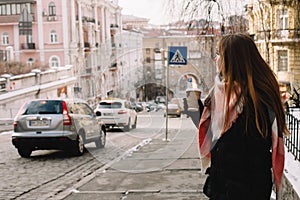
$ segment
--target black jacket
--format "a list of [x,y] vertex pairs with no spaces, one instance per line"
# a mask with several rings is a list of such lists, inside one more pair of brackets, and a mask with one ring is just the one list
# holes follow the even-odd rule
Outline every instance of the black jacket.
[[213,180],[212,188],[215,192],[216,196],[209,198],[212,200],[269,200],[271,195],[272,182],[271,165],[272,167],[271,158],[271,123],[269,123],[269,134],[267,138],[263,138],[259,133],[255,125],[254,113],[253,112],[249,114],[248,133],[245,133],[246,127],[246,117],[244,113],[239,116],[237,120],[227,132],[222,135],[213,147],[211,151],[211,167],[209,172]]

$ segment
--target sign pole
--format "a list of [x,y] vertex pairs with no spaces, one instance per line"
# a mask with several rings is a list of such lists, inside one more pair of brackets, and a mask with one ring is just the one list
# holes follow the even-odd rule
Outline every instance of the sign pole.
[[[187,65],[187,47],[183,46],[169,46],[168,49],[168,58],[166,68],[167,66],[166,73],[166,126],[165,141],[169,141],[168,138],[168,108],[169,90],[169,68],[170,64],[173,65]],[[164,59],[165,57],[165,51],[163,57]]]
[[[168,141],[168,104],[169,96],[168,98],[169,94],[168,90],[169,84],[169,61],[167,62],[166,77],[166,128],[165,137],[165,141]],[[168,49],[168,55],[170,51]]]

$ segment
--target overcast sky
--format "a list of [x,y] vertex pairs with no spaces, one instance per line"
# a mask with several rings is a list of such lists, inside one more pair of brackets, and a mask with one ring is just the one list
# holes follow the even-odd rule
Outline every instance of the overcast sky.
[[133,15],[138,17],[142,17],[150,19],[150,23],[155,24],[166,24],[170,20],[167,16],[164,10],[164,7],[166,0],[119,0],[119,5],[123,8],[122,13],[122,14],[129,15]]
[[[150,23],[159,25],[160,24],[167,24],[167,23],[175,20],[175,21],[179,19],[179,14],[175,13],[173,17],[168,16],[167,11],[167,4],[168,0],[119,0],[119,5],[123,8],[122,10],[122,14],[129,15],[134,15],[134,16],[146,18],[150,19]],[[224,14],[227,15],[232,14],[236,14],[240,13],[243,9],[243,5],[247,2],[251,1],[249,0],[224,0],[223,2]],[[178,5],[180,8],[180,4],[179,2],[182,0],[175,0],[174,3],[178,2]],[[171,7],[174,5],[170,5]]]

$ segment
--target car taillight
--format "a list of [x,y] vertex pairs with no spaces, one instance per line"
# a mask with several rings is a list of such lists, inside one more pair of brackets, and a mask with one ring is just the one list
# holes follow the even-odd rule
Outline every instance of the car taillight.
[[126,111],[125,110],[122,110],[118,111],[118,114],[126,114]]
[[27,104],[28,103],[24,102],[16,115],[14,119],[13,126],[15,129],[17,126],[17,122],[18,124],[17,120],[19,117],[20,116],[25,112],[25,107]]
[[71,117],[70,116],[68,112],[67,106],[65,101],[62,102],[63,110],[63,125],[72,125]]

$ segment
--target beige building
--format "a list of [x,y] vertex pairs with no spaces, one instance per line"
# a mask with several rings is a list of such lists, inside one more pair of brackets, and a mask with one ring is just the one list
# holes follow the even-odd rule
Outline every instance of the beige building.
[[265,59],[270,65],[277,76],[278,80],[282,87],[282,92],[290,91],[294,86],[297,90],[300,86],[300,4],[299,0],[270,0],[260,1],[252,0],[252,3],[247,6],[250,26],[249,33],[252,34],[261,53]]
[[123,28],[126,29],[140,29],[142,27],[147,27],[148,25],[149,19],[145,18],[138,17],[131,15],[122,15],[122,20]]
[[[214,36],[202,35],[204,36],[186,35],[185,30],[178,31],[174,34],[170,34],[171,30],[164,30],[158,29],[155,31],[145,33],[143,44],[144,69],[145,85],[144,85],[146,93],[143,99],[150,100],[157,96],[166,96],[166,86],[171,97],[185,97],[185,90],[189,87],[196,87],[201,89],[204,96],[212,85],[215,72],[214,63],[211,52],[216,50],[212,47],[216,46]],[[175,47],[178,46],[183,46],[187,47],[187,65],[167,65],[169,47]],[[166,79],[167,71],[167,66],[170,70],[168,75],[169,79],[168,84]]]

